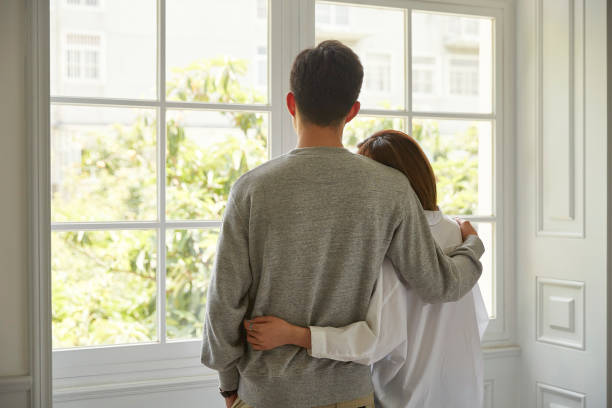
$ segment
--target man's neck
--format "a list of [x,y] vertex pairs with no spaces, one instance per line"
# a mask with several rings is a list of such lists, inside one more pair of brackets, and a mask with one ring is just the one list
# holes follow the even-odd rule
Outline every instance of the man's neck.
[[342,133],[343,127],[334,128],[330,127],[322,127],[311,125],[305,126],[298,126],[297,130],[298,140],[297,148],[318,147],[343,147],[342,140]]

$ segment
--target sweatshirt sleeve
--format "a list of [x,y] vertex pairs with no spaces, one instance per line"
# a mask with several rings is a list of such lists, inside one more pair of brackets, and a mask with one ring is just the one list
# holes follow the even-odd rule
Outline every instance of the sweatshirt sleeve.
[[469,292],[479,279],[482,271],[482,266],[479,260],[484,252],[484,247],[479,237],[475,235],[471,235],[459,246],[445,254],[435,241],[420,203],[414,192],[410,191],[406,196],[406,201],[403,205],[403,217],[396,229],[389,246],[387,254],[401,278],[420,296],[423,301],[430,303],[436,303],[456,301]]
[[224,390],[233,390],[238,388],[239,380],[239,374],[236,367],[245,350],[246,337],[243,332],[242,325],[248,305],[248,292],[252,282],[252,277],[250,268],[248,244],[248,224],[241,216],[235,202],[235,197],[231,193],[226,209],[217,246],[217,253],[207,297],[207,305],[203,333],[203,342],[201,356],[201,360],[204,365],[219,372],[220,388]]
[[401,294],[401,284],[391,266],[390,274],[381,273],[381,278],[387,278],[391,282],[383,282],[379,279],[370,303],[365,321],[356,322],[340,328],[311,326],[311,349],[309,353],[313,358],[326,358],[341,361],[351,361],[365,365],[371,365],[383,358],[405,340],[407,319],[403,316],[407,311],[403,310]]

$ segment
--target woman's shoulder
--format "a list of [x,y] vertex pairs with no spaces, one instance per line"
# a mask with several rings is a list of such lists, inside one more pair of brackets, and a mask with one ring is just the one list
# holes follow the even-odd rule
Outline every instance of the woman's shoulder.
[[438,223],[432,226],[431,227],[432,234],[438,245],[444,249],[455,246],[460,245],[462,242],[461,232],[458,223],[453,219],[443,214],[442,215]]

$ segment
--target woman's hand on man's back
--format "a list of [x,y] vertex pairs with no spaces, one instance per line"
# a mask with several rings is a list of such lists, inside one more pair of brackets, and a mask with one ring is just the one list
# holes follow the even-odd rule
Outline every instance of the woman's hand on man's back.
[[478,236],[477,232],[470,222],[471,221],[464,220],[459,218],[455,218],[456,222],[459,224],[462,236],[462,240],[465,241],[469,235],[474,235]]

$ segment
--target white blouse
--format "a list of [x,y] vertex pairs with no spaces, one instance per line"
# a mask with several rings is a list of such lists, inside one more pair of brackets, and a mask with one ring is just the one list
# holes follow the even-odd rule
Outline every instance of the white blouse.
[[[415,292],[405,287],[400,281],[390,261],[385,259],[365,320],[341,328],[325,327],[310,327],[312,348],[309,352],[313,357],[355,362],[372,366],[372,375],[377,407],[392,408],[471,408],[483,406],[483,358],[481,348],[481,339],[488,323],[488,314],[478,285],[458,302],[439,304],[425,304]],[[440,247],[444,249],[457,246],[463,242],[458,224],[438,211],[425,211],[434,238]]]

